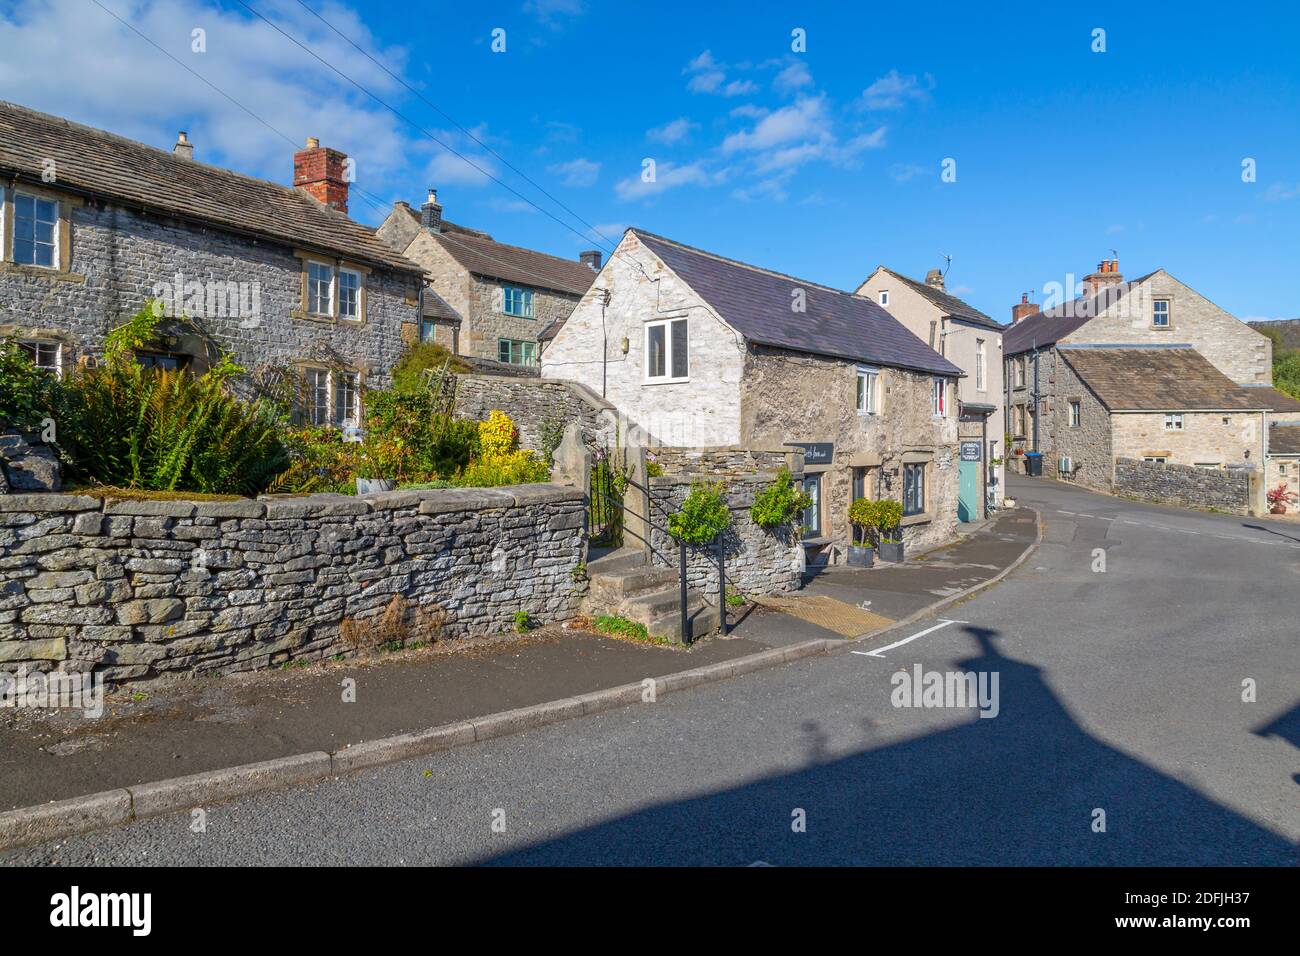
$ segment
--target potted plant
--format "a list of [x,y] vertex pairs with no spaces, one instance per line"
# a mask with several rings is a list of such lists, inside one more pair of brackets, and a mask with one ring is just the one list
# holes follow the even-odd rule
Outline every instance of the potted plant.
[[878,552],[882,560],[896,563],[904,561],[904,544],[899,533],[902,517],[902,504],[898,501],[885,499],[876,502],[875,525],[878,542]]
[[401,451],[400,442],[380,440],[367,443],[357,465],[356,484],[358,495],[376,494],[393,490],[397,487],[397,477],[401,462]]
[[847,556],[847,565],[859,567],[872,567],[874,563],[874,550],[868,539],[869,529],[874,528],[877,518],[877,502],[864,498],[859,498],[851,503],[847,514],[853,528],[853,543],[849,546]]
[[1271,514],[1287,514],[1288,506],[1296,503],[1300,498],[1300,494],[1289,490],[1287,482],[1281,482],[1277,488],[1269,490],[1266,495]]

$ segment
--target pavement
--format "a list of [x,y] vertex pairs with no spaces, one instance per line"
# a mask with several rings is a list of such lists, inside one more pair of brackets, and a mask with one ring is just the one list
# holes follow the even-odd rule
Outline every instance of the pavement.
[[[714,636],[686,649],[622,641],[585,631],[549,627],[533,633],[278,670],[128,687],[108,698],[105,716],[90,720],[73,711],[0,711],[0,811],[311,752],[334,753],[364,742],[594,692],[816,639],[837,639],[877,630],[963,588],[986,581],[1016,559],[1035,538],[1033,512],[1007,512],[970,537],[897,566],[814,574],[795,602],[820,599],[814,613],[800,616],[753,604],[731,611],[732,631],[726,638]],[[835,630],[804,619],[824,620],[835,608],[828,622],[847,616],[861,626]],[[344,700],[342,684],[355,680],[355,701]],[[854,611],[863,604],[888,611],[885,615]]]
[[[1295,865],[1300,862],[1300,653],[1295,634],[1294,594],[1300,574],[1300,545],[1288,526],[1139,505],[1044,481],[1012,478],[1013,493],[1043,511],[1047,533],[1037,552],[994,587],[838,654],[811,657],[623,708],[321,781],[212,805],[198,833],[190,813],[173,814],[4,853],[3,864],[642,864]],[[896,706],[899,676],[921,671],[999,676],[996,718],[959,706]],[[1255,697],[1242,699],[1246,680],[1254,681]]]

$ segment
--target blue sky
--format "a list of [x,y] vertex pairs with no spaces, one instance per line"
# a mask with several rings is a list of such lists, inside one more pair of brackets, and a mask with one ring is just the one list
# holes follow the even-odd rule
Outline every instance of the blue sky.
[[[272,131],[149,46],[90,0],[0,1],[0,96],[165,147],[185,128],[196,145],[196,158],[282,181],[289,179],[291,146],[311,134],[357,158],[358,187],[388,203],[401,197],[416,205],[436,185],[447,217],[510,242],[569,256],[590,245],[584,224],[520,179],[480,140],[613,240],[627,224],[828,285],[851,289],[880,262],[917,278],[952,257],[947,286],[1002,322],[1021,293],[1084,275],[1114,249],[1127,276],[1164,267],[1240,318],[1300,317],[1295,281],[1300,245],[1300,15],[1287,7],[1180,4],[932,4],[887,10],[876,4],[626,3],[568,0],[463,3],[306,3],[464,128],[467,135],[350,46],[295,0],[247,0],[250,5],[421,126],[577,229],[571,232],[408,125],[235,2],[97,0],[280,131]],[[376,223],[384,212],[356,195],[353,216]],[[646,159],[655,161],[656,182],[641,182]],[[794,29],[805,31],[806,51],[792,51]],[[955,160],[955,182],[940,179],[947,159]],[[1254,160],[1256,182],[1242,182],[1246,159]],[[505,52],[492,51],[496,29],[505,30]],[[1105,52],[1093,52],[1096,29],[1105,30]]]

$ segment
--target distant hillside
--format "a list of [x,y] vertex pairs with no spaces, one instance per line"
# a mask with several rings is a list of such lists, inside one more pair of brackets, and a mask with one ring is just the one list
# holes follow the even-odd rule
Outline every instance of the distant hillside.
[[1276,331],[1280,337],[1282,345],[1288,349],[1300,350],[1300,319],[1290,319],[1292,320],[1269,321],[1259,321],[1247,323],[1253,328],[1262,332]]

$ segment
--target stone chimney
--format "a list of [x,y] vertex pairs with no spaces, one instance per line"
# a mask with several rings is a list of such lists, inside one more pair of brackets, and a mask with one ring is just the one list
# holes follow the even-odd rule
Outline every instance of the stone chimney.
[[1029,301],[1028,293],[1022,293],[1022,298],[1020,303],[1013,305],[1012,314],[1012,323],[1015,324],[1027,317],[1038,312],[1039,308],[1037,304]]
[[442,232],[442,207],[437,200],[436,189],[430,188],[427,195],[427,199],[421,208],[421,225],[432,233]]
[[602,253],[597,250],[588,250],[580,253],[579,256],[580,261],[587,265],[595,272],[599,272],[602,264]]
[[173,148],[173,154],[179,158],[193,160],[194,145],[188,140],[187,130],[178,132],[178,139]]
[[1083,280],[1084,295],[1088,297],[1095,297],[1101,290],[1119,286],[1124,280],[1118,269],[1118,260],[1114,259],[1103,260],[1098,264],[1097,271],[1087,276]]
[[945,290],[943,273],[938,269],[932,269],[927,272],[925,279],[925,284],[940,291]]
[[304,191],[319,201],[343,213],[348,212],[349,184],[347,177],[347,155],[334,149],[321,147],[318,138],[312,137],[307,139],[306,148],[294,154],[294,187]]

